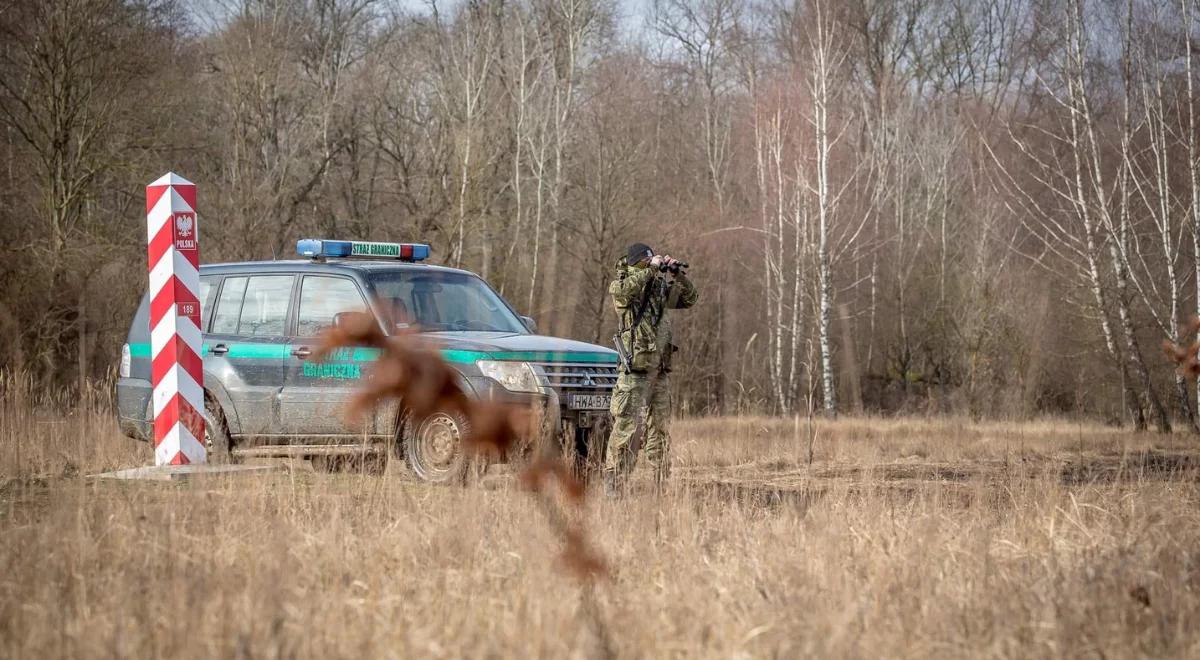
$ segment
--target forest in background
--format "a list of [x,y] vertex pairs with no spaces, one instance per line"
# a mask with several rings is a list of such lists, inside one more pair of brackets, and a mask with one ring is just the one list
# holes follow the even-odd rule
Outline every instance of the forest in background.
[[625,245],[638,240],[690,262],[702,302],[677,320],[676,406],[688,414],[918,413],[1007,418],[1076,413],[1137,427],[1195,429],[1196,382],[1178,375],[1160,349],[1200,307],[1200,150],[1194,89],[1196,0],[652,0],[632,7],[605,0],[467,0],[417,3],[376,0],[1,0],[0,16],[0,370],[27,374],[38,386],[68,388],[112,376],[133,310],[146,285],[144,186],[170,169],[198,183],[202,262],[289,258],[299,237],[424,241],[433,245],[434,261],[478,272],[545,332],[606,344],[616,320],[604,291]]

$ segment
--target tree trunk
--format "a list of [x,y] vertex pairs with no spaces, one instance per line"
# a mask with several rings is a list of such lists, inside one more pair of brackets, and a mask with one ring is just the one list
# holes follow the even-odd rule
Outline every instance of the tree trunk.
[[824,20],[819,11],[816,20],[817,38],[812,86],[814,102],[813,124],[816,132],[818,227],[819,328],[819,346],[822,369],[822,390],[825,414],[830,417],[836,417],[838,410],[833,368],[831,320],[834,298],[829,239],[829,234],[832,212],[829,187],[830,153],[831,149],[828,124],[829,80],[831,73],[830,50],[832,46]]

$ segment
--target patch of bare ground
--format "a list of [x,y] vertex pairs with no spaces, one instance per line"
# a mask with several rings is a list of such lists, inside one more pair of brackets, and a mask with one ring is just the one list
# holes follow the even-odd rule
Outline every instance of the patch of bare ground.
[[682,421],[675,428],[676,474],[666,493],[655,495],[644,473],[624,500],[589,499],[588,530],[614,570],[587,602],[557,562],[559,543],[535,505],[501,469],[481,487],[431,489],[394,470],[386,476],[295,470],[252,478],[163,483],[89,481],[90,472],[149,462],[149,448],[120,437],[107,413],[84,407],[60,420],[35,400],[0,400],[0,657],[174,656],[179,657],[588,657],[599,650],[582,605],[593,601],[618,657],[738,657],[1195,656],[1200,653],[1200,456],[1193,437],[1142,435],[1061,421],[980,425],[961,420],[848,420],[822,422],[749,418]]

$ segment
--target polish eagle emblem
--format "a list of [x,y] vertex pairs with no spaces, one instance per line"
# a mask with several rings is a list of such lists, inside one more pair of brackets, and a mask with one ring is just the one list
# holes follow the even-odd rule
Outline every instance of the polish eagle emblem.
[[175,220],[178,235],[183,238],[187,238],[191,236],[193,230],[194,218],[189,214],[180,214]]

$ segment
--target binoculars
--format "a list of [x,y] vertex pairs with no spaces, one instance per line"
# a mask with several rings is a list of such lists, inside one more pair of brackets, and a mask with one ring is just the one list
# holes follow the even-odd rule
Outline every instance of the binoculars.
[[674,263],[669,265],[664,263],[657,267],[659,271],[664,272],[678,273],[684,271],[688,268],[688,263],[681,261],[675,261]]

